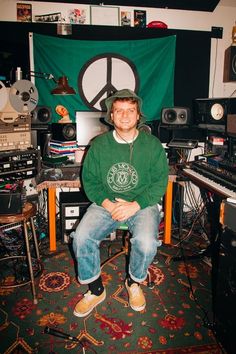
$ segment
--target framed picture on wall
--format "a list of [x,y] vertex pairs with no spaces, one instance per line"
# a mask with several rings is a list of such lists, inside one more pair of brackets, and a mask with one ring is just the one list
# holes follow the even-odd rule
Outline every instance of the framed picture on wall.
[[119,26],[120,24],[119,15],[120,9],[119,11],[119,7],[102,6],[97,5],[99,6],[90,6],[90,23],[93,25],[100,25]]
[[70,9],[68,15],[69,22],[72,24],[85,24],[86,22],[86,11],[85,9],[77,8],[73,8],[75,9]]
[[142,10],[134,10],[134,27],[138,27],[145,28],[146,26],[146,11]]
[[131,12],[129,11],[121,11],[120,18],[120,25],[123,26],[131,26]]
[[32,22],[32,6],[31,4],[21,3],[17,3],[16,5],[17,17],[17,21],[22,22]]

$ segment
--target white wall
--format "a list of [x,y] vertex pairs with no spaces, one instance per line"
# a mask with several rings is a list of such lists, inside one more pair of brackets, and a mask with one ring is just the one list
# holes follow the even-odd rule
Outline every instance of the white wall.
[[[223,27],[223,39],[212,39],[210,78],[209,97],[227,97],[231,95],[236,88],[236,83],[223,83],[224,50],[231,45],[231,38],[232,28],[236,19],[236,7],[227,7],[218,5],[213,12],[188,11],[182,10],[162,9],[146,8],[147,16],[147,23],[148,23],[154,20],[159,20],[165,22],[170,29],[196,30],[211,31],[211,27]],[[49,3],[34,1],[32,2],[28,1],[26,2],[32,4],[32,16],[51,13],[60,11],[62,13],[62,17],[67,18],[69,9],[80,8],[85,9],[87,17],[86,22],[88,25],[90,22],[90,6],[86,5],[57,3],[47,2]],[[16,4],[20,0],[0,0],[0,21],[16,21]],[[129,7],[120,7],[121,11],[125,10],[129,11],[133,14],[133,8]],[[186,48],[186,55],[188,55],[188,48]],[[199,48],[199,55],[201,55],[201,48]],[[234,92],[234,98],[236,95]]]

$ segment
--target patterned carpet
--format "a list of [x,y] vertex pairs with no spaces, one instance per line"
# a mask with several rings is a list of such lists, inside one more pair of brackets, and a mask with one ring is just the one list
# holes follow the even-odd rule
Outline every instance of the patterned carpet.
[[[144,353],[149,354],[160,353],[167,354],[200,353],[220,354],[222,352],[215,339],[212,332],[205,324],[211,320],[211,295],[210,266],[201,260],[183,261],[174,262],[173,257],[178,250],[174,247],[161,246],[157,254],[156,261],[151,265],[150,270],[155,285],[152,290],[147,286],[147,282],[142,283],[147,302],[147,308],[140,313],[134,312],[128,305],[127,293],[124,287],[125,271],[124,255],[103,268],[102,276],[107,292],[107,297],[90,315],[83,319],[73,316],[73,309],[77,301],[81,299],[87,287],[78,283],[76,279],[75,266],[68,244],[62,245],[58,241],[58,249],[56,253],[43,252],[42,261],[43,270],[36,278],[38,301],[37,305],[33,304],[30,286],[0,290],[0,353],[34,353],[47,354],[82,353],[131,354]],[[106,259],[108,242],[102,244],[101,251],[102,259]],[[2,284],[12,281],[12,276],[1,274],[1,280]],[[47,333],[47,329],[58,331],[51,335]],[[119,247],[116,242],[114,247]]]

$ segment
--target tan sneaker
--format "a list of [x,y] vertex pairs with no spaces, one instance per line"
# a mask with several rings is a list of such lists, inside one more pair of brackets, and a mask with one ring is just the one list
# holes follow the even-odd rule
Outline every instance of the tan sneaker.
[[73,314],[78,317],[83,317],[88,315],[94,308],[95,307],[103,301],[104,301],[106,297],[106,293],[105,288],[101,295],[97,296],[93,294],[92,294],[90,290],[86,293],[85,293],[83,298],[76,304]]
[[135,311],[141,311],[145,308],[146,304],[146,301],[143,292],[141,288],[138,284],[134,283],[129,287],[128,285],[128,281],[126,279],[125,284],[126,288],[128,292],[129,298],[129,303],[131,308]]

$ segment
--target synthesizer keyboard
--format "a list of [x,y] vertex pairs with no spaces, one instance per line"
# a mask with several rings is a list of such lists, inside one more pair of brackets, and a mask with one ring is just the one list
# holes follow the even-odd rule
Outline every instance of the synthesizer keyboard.
[[212,166],[205,162],[196,161],[192,163],[190,168],[183,168],[183,174],[188,177],[196,184],[212,191],[224,197],[229,197],[236,198],[236,174],[230,171],[222,169]]

